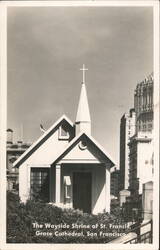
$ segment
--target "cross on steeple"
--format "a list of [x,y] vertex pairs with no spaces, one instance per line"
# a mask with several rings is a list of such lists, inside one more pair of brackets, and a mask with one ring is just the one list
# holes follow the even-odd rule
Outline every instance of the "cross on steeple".
[[85,83],[85,71],[89,70],[86,68],[85,69],[85,64],[83,64],[83,68],[79,69],[83,71],[83,79],[82,83]]

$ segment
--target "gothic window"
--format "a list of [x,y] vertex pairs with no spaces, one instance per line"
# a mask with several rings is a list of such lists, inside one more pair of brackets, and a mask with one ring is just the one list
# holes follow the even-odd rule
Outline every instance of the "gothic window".
[[43,202],[48,202],[49,200],[49,169],[47,168],[31,168],[31,199],[40,200],[45,201]]

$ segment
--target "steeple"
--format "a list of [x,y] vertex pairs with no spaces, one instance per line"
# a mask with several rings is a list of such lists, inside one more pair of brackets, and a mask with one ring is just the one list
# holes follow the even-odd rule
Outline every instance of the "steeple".
[[76,135],[81,132],[84,132],[88,134],[91,134],[91,121],[89,109],[87,94],[86,90],[85,81],[85,71],[89,69],[84,68],[86,67],[85,66],[84,64],[82,69],[79,70],[83,70],[83,79],[81,89],[80,97],[78,107],[76,119],[75,125],[76,123]]

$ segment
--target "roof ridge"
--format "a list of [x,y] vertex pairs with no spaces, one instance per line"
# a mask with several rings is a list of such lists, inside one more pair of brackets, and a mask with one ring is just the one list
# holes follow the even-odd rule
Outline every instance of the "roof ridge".
[[13,163],[13,167],[15,167],[23,158],[24,157],[35,147],[36,147],[36,145],[42,141],[55,127],[64,119],[73,127],[74,125],[72,121],[64,114],[51,126],[36,140],[22,155]]
[[112,158],[109,153],[105,151],[103,147],[90,135],[84,132],[80,132],[74,139],[72,139],[70,143],[62,150],[60,154],[58,154],[59,156],[50,164],[52,164],[57,161],[58,158],[60,158],[60,156],[64,154],[74,143],[76,143],[77,140],[83,135],[87,136],[100,150],[113,164],[113,166],[116,165],[112,159]]

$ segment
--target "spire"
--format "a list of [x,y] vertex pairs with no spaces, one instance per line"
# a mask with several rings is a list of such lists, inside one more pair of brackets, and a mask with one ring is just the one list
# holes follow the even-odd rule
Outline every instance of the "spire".
[[83,70],[83,79],[81,89],[80,97],[78,107],[76,119],[76,134],[83,131],[89,134],[91,133],[91,121],[89,109],[87,94],[86,90],[85,79],[85,71],[89,69],[86,69],[84,64],[83,63],[83,68],[79,70]]

